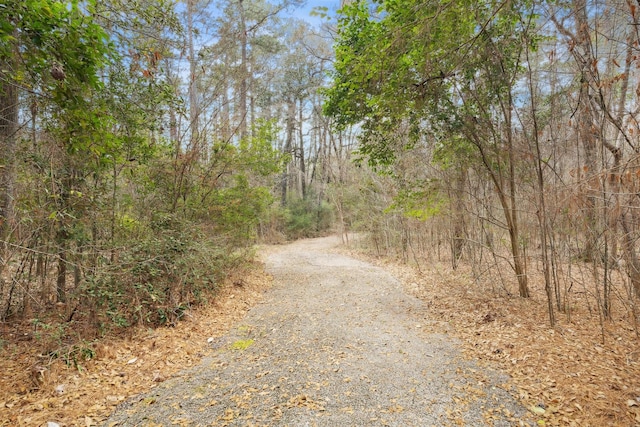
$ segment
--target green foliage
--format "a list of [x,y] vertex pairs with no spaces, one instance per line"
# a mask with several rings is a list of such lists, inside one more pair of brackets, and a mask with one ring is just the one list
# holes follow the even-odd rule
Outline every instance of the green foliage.
[[51,348],[58,348],[62,346],[70,325],[67,323],[61,324],[48,322],[39,318],[35,318],[30,321],[33,328],[34,336],[37,341],[46,341],[45,346]]
[[82,363],[90,360],[94,358],[96,354],[92,343],[85,340],[82,340],[76,344],[61,347],[49,352],[49,357],[61,359],[66,365],[74,368],[80,371],[82,370]]
[[267,210],[261,219],[258,230],[260,242],[270,244],[280,244],[285,242],[288,238],[286,234],[286,229],[285,225],[287,221],[288,214],[286,209],[279,204],[272,204]]
[[276,120],[267,120],[261,119],[254,125],[253,136],[240,141],[237,154],[238,158],[238,162],[244,171],[250,171],[256,173],[261,176],[269,176],[279,172],[282,168],[283,156],[275,147],[279,130]]
[[434,147],[433,162],[445,170],[463,167],[472,163],[475,157],[475,148],[469,140],[457,134],[455,134],[446,138],[442,138],[438,144]]
[[113,50],[106,31],[92,19],[95,11],[95,0],[89,0],[81,2],[21,1],[11,0],[0,9],[0,45],[0,57],[4,63],[19,58],[14,67],[6,67],[1,71],[4,84],[13,84],[29,90],[36,97],[32,104],[45,109],[48,130],[58,136],[68,154],[82,156],[87,166],[95,165],[111,139],[110,128],[115,124],[102,102],[96,101],[96,95],[103,87],[99,74],[111,62]]
[[317,236],[327,232],[331,227],[333,223],[333,213],[331,207],[324,201],[318,202],[309,196],[307,199],[290,199],[287,204],[286,213],[286,225],[285,223],[286,234],[289,239],[294,239]]
[[[43,0],[35,0],[27,2],[19,0],[8,0],[0,8],[0,55],[3,59],[15,53],[16,48],[21,51],[21,57],[29,74],[37,76],[35,81],[28,82],[24,79],[28,76],[15,69],[14,77],[18,82],[31,85],[44,84],[46,89],[54,92],[53,98],[62,97],[72,100],[67,90],[74,86],[86,86],[97,87],[99,83],[97,72],[104,63],[109,50],[108,37],[105,31],[90,18],[95,8],[95,0],[79,2],[54,2]],[[65,77],[50,78],[54,66],[60,66]]]
[[317,17],[324,20],[331,20],[331,16],[329,14],[329,8],[325,6],[315,6],[317,7],[313,7],[310,13],[310,16],[315,17]]
[[[215,127],[220,120],[203,120],[200,145],[187,147],[184,141],[186,104],[181,98],[180,76],[175,74],[177,47],[183,43],[175,2],[168,0],[141,2],[83,0],[77,1],[9,0],[0,5],[0,93],[5,84],[19,88],[19,128],[16,139],[16,235],[24,236],[24,251],[16,248],[16,258],[25,268],[15,269],[13,263],[7,269],[27,290],[8,302],[4,315],[35,310],[46,312],[55,300],[79,307],[76,318],[99,326],[103,330],[140,325],[173,324],[187,309],[213,293],[225,271],[246,259],[266,216],[275,211],[280,229],[294,237],[319,233],[331,227],[331,211],[325,203],[296,202],[289,211],[273,207],[275,180],[291,157],[277,149],[281,132],[276,119],[260,120],[251,115],[254,127],[243,139]],[[283,46],[271,31],[253,31],[249,43],[250,55],[280,52]],[[70,334],[67,324],[46,320],[33,326],[58,348],[64,347]],[[211,65],[222,73],[226,90],[237,90],[228,75],[234,73],[236,60],[227,45]],[[255,8],[246,8],[246,22],[262,26],[265,17],[276,11],[271,4],[257,2]],[[74,364],[92,355],[88,348],[68,349],[66,358]],[[297,69],[302,77],[320,80],[322,76],[305,67]],[[270,110],[269,100],[257,99],[257,110]],[[202,114],[221,114],[215,101]],[[33,294],[42,299],[28,308],[25,300]],[[222,94],[211,92],[202,97],[211,101]],[[236,32],[221,38],[236,43]],[[237,15],[237,3],[228,7]]]
[[453,136],[465,133],[470,141],[477,130],[474,123],[486,123],[496,119],[493,107],[500,104],[515,82],[515,78],[520,69],[521,33],[528,30],[521,21],[530,14],[528,1],[520,1],[497,4],[485,1],[458,0],[444,4],[438,1],[392,0],[371,3],[365,0],[346,4],[341,11],[332,86],[326,92],[325,113],[335,119],[338,126],[357,125],[362,129],[359,152],[374,167],[392,165],[400,151],[413,148],[427,133],[442,145],[457,144],[463,140]]
[[260,236],[262,241],[270,243],[281,243],[288,240],[320,236],[330,231],[333,226],[334,216],[332,207],[326,201],[318,201],[313,195],[305,199],[290,197],[285,207],[273,204],[267,209],[261,219],[260,226]]
[[261,217],[273,200],[271,193],[265,187],[250,187],[247,177],[243,175],[235,175],[233,186],[221,189],[212,193],[209,214],[211,218],[215,218],[216,231],[232,237],[236,243],[242,246],[252,241],[255,237],[256,227]]
[[394,198],[392,204],[384,211],[387,213],[398,211],[407,217],[425,221],[442,213],[447,203],[447,198],[439,190],[438,186],[433,182],[416,183],[412,188],[401,189]]
[[218,282],[226,269],[242,257],[241,253],[233,253],[221,240],[214,240],[171,215],[158,215],[151,225],[149,236],[120,251],[118,264],[105,265],[89,275],[81,292],[95,302],[97,310],[106,313],[106,318],[102,318],[102,328],[123,327],[136,324],[158,325],[172,323],[180,319],[187,308],[193,304],[201,301],[209,293],[215,291]]
[[[95,351],[93,347],[93,343],[84,339],[78,338],[79,334],[74,331],[75,321],[62,323],[53,321],[48,321],[38,318],[34,318],[30,322],[34,332],[34,336],[38,344],[51,359],[61,359],[67,366],[71,366],[79,370],[81,369],[81,363],[95,358]],[[71,344],[67,343],[71,340]]]

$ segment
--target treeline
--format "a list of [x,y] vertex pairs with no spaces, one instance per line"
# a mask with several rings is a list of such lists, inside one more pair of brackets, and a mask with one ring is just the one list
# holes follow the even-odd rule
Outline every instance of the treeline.
[[398,253],[407,261],[448,260],[454,269],[464,262],[479,288],[526,298],[534,296],[545,298],[549,322],[553,325],[559,312],[570,316],[576,299],[585,296],[591,313],[605,320],[615,315],[628,320],[637,330],[637,297],[640,290],[640,192],[640,124],[640,44],[638,4],[630,1],[517,1],[501,2],[400,0],[375,2],[363,1],[347,2],[339,19],[333,82],[324,111],[343,129],[359,128],[359,160],[380,173],[364,175],[359,192],[369,209],[351,208],[361,230],[368,231],[370,245],[381,254]]
[[34,330],[55,330],[53,346],[75,339],[88,338],[117,327],[174,323],[189,307],[209,297],[229,269],[247,260],[257,239],[272,242],[324,233],[333,226],[334,214],[330,204],[331,184],[340,180],[340,171],[347,160],[341,134],[331,134],[330,124],[322,115],[318,88],[323,85],[331,50],[325,39],[305,23],[281,16],[299,5],[258,1],[142,1],[8,1],[0,9],[0,322],[32,322]]

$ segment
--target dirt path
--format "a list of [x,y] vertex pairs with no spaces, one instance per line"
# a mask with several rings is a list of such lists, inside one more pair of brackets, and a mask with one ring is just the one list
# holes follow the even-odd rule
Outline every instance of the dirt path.
[[213,343],[216,351],[199,365],[120,406],[104,425],[112,426],[187,425],[370,426],[518,425],[526,412],[501,386],[505,377],[478,367],[460,358],[457,343],[446,335],[430,333],[429,309],[418,300],[404,293],[399,282],[382,269],[331,251],[338,241],[333,237],[301,241],[275,249],[266,256],[267,270],[275,277],[275,285],[261,304],[253,309],[231,334]]

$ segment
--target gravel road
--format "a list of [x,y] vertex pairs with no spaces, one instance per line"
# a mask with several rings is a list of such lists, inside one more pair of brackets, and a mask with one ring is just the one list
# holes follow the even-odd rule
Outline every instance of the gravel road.
[[162,383],[147,394],[138,396],[119,406],[104,425],[111,426],[187,425],[192,426],[478,426],[507,426],[524,424],[526,411],[502,388],[507,379],[504,375],[482,368],[461,358],[456,340],[442,333],[434,333],[427,306],[404,292],[400,283],[384,270],[353,258],[330,252],[339,243],[335,237],[305,240],[270,249],[265,257],[267,271],[274,276],[275,284],[261,304],[251,310],[243,322],[222,339],[210,344],[213,348],[200,365]]

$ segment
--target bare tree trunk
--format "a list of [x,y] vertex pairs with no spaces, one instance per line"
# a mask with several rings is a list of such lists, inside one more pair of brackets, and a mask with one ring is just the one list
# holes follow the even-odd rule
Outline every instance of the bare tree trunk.
[[[0,151],[3,155],[0,155],[0,243],[2,251],[1,256],[5,260],[8,239],[15,224],[14,196],[16,176],[16,145],[18,125],[18,90],[6,70],[11,70],[13,67],[10,60],[0,62]],[[4,265],[0,261],[0,273]]]
[[301,188],[302,198],[305,199],[306,197],[306,172],[305,155],[305,151],[303,133],[303,100],[300,98],[300,102],[298,114],[298,132],[299,146],[300,166],[301,178],[300,176],[301,184]]
[[14,198],[16,178],[16,145],[18,125],[18,90],[8,72],[14,68],[11,59],[5,61],[0,61],[0,193],[0,289],[4,288],[3,272],[7,265],[10,256],[9,249],[9,241],[16,223],[15,218]]
[[540,146],[536,99],[537,90],[534,85],[531,67],[531,61],[529,57],[529,48],[526,49],[528,73],[528,78],[533,126],[533,135],[535,148],[536,168],[538,199],[538,217],[543,268],[545,283],[545,291],[547,296],[548,314],[551,327],[555,327],[555,316],[553,304],[553,291],[551,279],[551,274],[552,264],[550,260],[548,242],[549,244],[549,231],[547,211],[546,205],[542,155]]
[[228,80],[227,76],[225,76],[223,85],[222,98],[222,136],[222,140],[225,142],[230,141],[231,137],[231,123],[230,106]]
[[[581,47],[583,57],[573,54],[581,68],[582,77],[581,81],[578,126],[579,137],[583,144],[585,163],[588,175],[593,176],[597,173],[597,134],[593,130],[598,128],[594,123],[594,114],[591,103],[592,93],[590,85],[591,81],[591,69],[593,57],[588,21],[586,0],[574,0],[574,10],[577,26],[577,42]],[[586,240],[583,257],[587,261],[592,261],[596,259],[596,228],[597,224],[596,201],[596,194],[588,190],[585,220],[587,225]]]
[[170,117],[169,118],[169,128],[170,138],[171,144],[175,147],[174,154],[176,158],[180,155],[181,149],[178,134],[178,126],[176,114],[175,109],[171,106],[169,113]]
[[[494,185],[498,198],[500,202],[509,234],[512,258],[514,271],[518,282],[519,295],[524,298],[530,297],[527,280],[525,260],[520,247],[520,237],[518,225],[517,206],[517,201],[515,197],[515,188],[511,188],[509,194],[506,193],[505,186],[502,176],[498,176],[497,172],[493,168],[492,162],[487,153],[485,147],[477,133],[470,133],[469,136],[479,150],[482,161]],[[507,146],[510,165],[510,175],[515,173],[512,141],[510,137],[507,138]],[[515,179],[512,175],[509,179],[511,185],[515,186]],[[508,133],[512,132],[509,128]]]
[[190,149],[196,152],[206,160],[206,152],[199,153],[204,147],[200,147],[199,122],[199,115],[197,87],[197,62],[196,58],[193,38],[194,28],[193,20],[194,10],[194,2],[197,0],[187,0],[187,40],[189,55],[189,63],[190,71],[188,91],[189,99],[189,103],[190,137]]
[[[290,154],[292,149],[294,129],[295,113],[295,101],[289,101],[288,104],[287,127],[287,135],[283,153],[285,156]],[[284,166],[281,182],[281,205],[286,207],[287,199],[289,171],[288,170],[290,162]]]
[[241,57],[240,72],[240,82],[238,106],[240,125],[239,123],[240,138],[243,139],[247,136],[247,102],[248,80],[249,75],[248,70],[247,58],[248,40],[245,11],[244,7],[243,0],[239,0],[240,30]]
[[58,231],[57,239],[58,249],[58,261],[56,285],[56,301],[62,303],[66,302],[66,272],[67,262],[66,255],[67,233],[62,229]]
[[514,269],[517,277],[519,289],[519,295],[524,298],[530,297],[529,293],[525,259],[521,251],[520,244],[520,239],[516,190],[515,162],[513,140],[512,117],[512,109],[513,103],[511,91],[509,91],[508,100],[508,105],[504,108],[506,121],[507,145],[509,164],[509,187],[510,209],[505,205],[502,206],[507,208],[507,220],[511,242],[514,266]]
[[459,260],[461,259],[465,242],[464,203],[465,186],[467,179],[467,173],[464,166],[460,165],[458,173],[456,177],[456,185],[454,193],[454,205],[453,220],[452,263],[453,269],[457,268]]
[[251,80],[249,83],[250,88],[249,93],[249,112],[250,116],[249,127],[251,137],[255,137],[255,124],[256,120],[255,105],[255,98],[253,95],[253,85]]
[[[518,288],[520,297],[529,298],[530,296],[528,288],[528,284],[525,261],[521,250],[519,241],[520,237],[518,226],[518,221],[517,216],[507,215],[507,222],[509,231],[512,254],[514,265],[514,269],[518,283]],[[513,214],[516,208],[514,207],[510,209]]]

